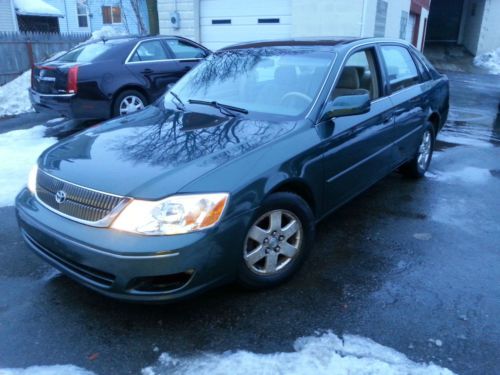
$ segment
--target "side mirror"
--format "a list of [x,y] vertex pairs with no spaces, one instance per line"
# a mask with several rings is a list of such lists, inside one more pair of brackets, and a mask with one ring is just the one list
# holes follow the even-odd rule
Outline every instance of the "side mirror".
[[328,102],[326,107],[324,113],[321,118],[321,122],[329,120],[335,117],[347,116],[354,115],[362,114],[366,113],[370,111],[370,97],[368,93],[363,93],[361,94],[340,96],[331,101]]

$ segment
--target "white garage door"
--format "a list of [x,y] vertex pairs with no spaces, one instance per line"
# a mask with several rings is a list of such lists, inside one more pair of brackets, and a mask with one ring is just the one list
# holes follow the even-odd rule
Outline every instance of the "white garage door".
[[291,0],[200,0],[200,20],[201,42],[210,49],[215,50],[228,45],[248,41],[287,38],[291,37]]

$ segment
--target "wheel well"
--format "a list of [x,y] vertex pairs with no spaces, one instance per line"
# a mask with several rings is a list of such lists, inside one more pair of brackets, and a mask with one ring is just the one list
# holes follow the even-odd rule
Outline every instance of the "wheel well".
[[433,127],[435,136],[437,136],[438,133],[440,129],[440,121],[441,123],[440,117],[438,113],[434,112],[429,116],[428,121],[431,122]]
[[314,196],[313,196],[312,192],[305,182],[294,180],[296,181],[287,181],[283,183],[272,189],[270,193],[282,192],[286,192],[293,193],[301,197],[309,206],[314,214],[316,214],[316,209]]
[[115,102],[118,96],[123,92],[127,90],[132,90],[137,91],[143,95],[146,99],[148,101],[148,105],[151,101],[151,99],[147,93],[142,87],[133,85],[128,85],[122,87],[114,93],[112,100],[111,107],[111,115],[113,114],[114,106],[115,106]]

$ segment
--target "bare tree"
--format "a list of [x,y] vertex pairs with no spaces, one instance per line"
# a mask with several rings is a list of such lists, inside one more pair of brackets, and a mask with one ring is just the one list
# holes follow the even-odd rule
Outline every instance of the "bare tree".
[[147,31],[143,21],[142,18],[140,10],[140,0],[130,0],[130,3],[137,21],[137,26],[138,32],[141,36],[147,33]]

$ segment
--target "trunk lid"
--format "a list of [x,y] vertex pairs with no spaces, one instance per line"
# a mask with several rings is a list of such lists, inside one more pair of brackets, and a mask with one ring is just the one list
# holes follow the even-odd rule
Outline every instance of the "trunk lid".
[[68,80],[68,73],[71,67],[78,65],[73,63],[49,62],[47,63],[40,63],[35,65],[32,70],[32,75],[31,86],[34,91],[44,94],[67,94]]

